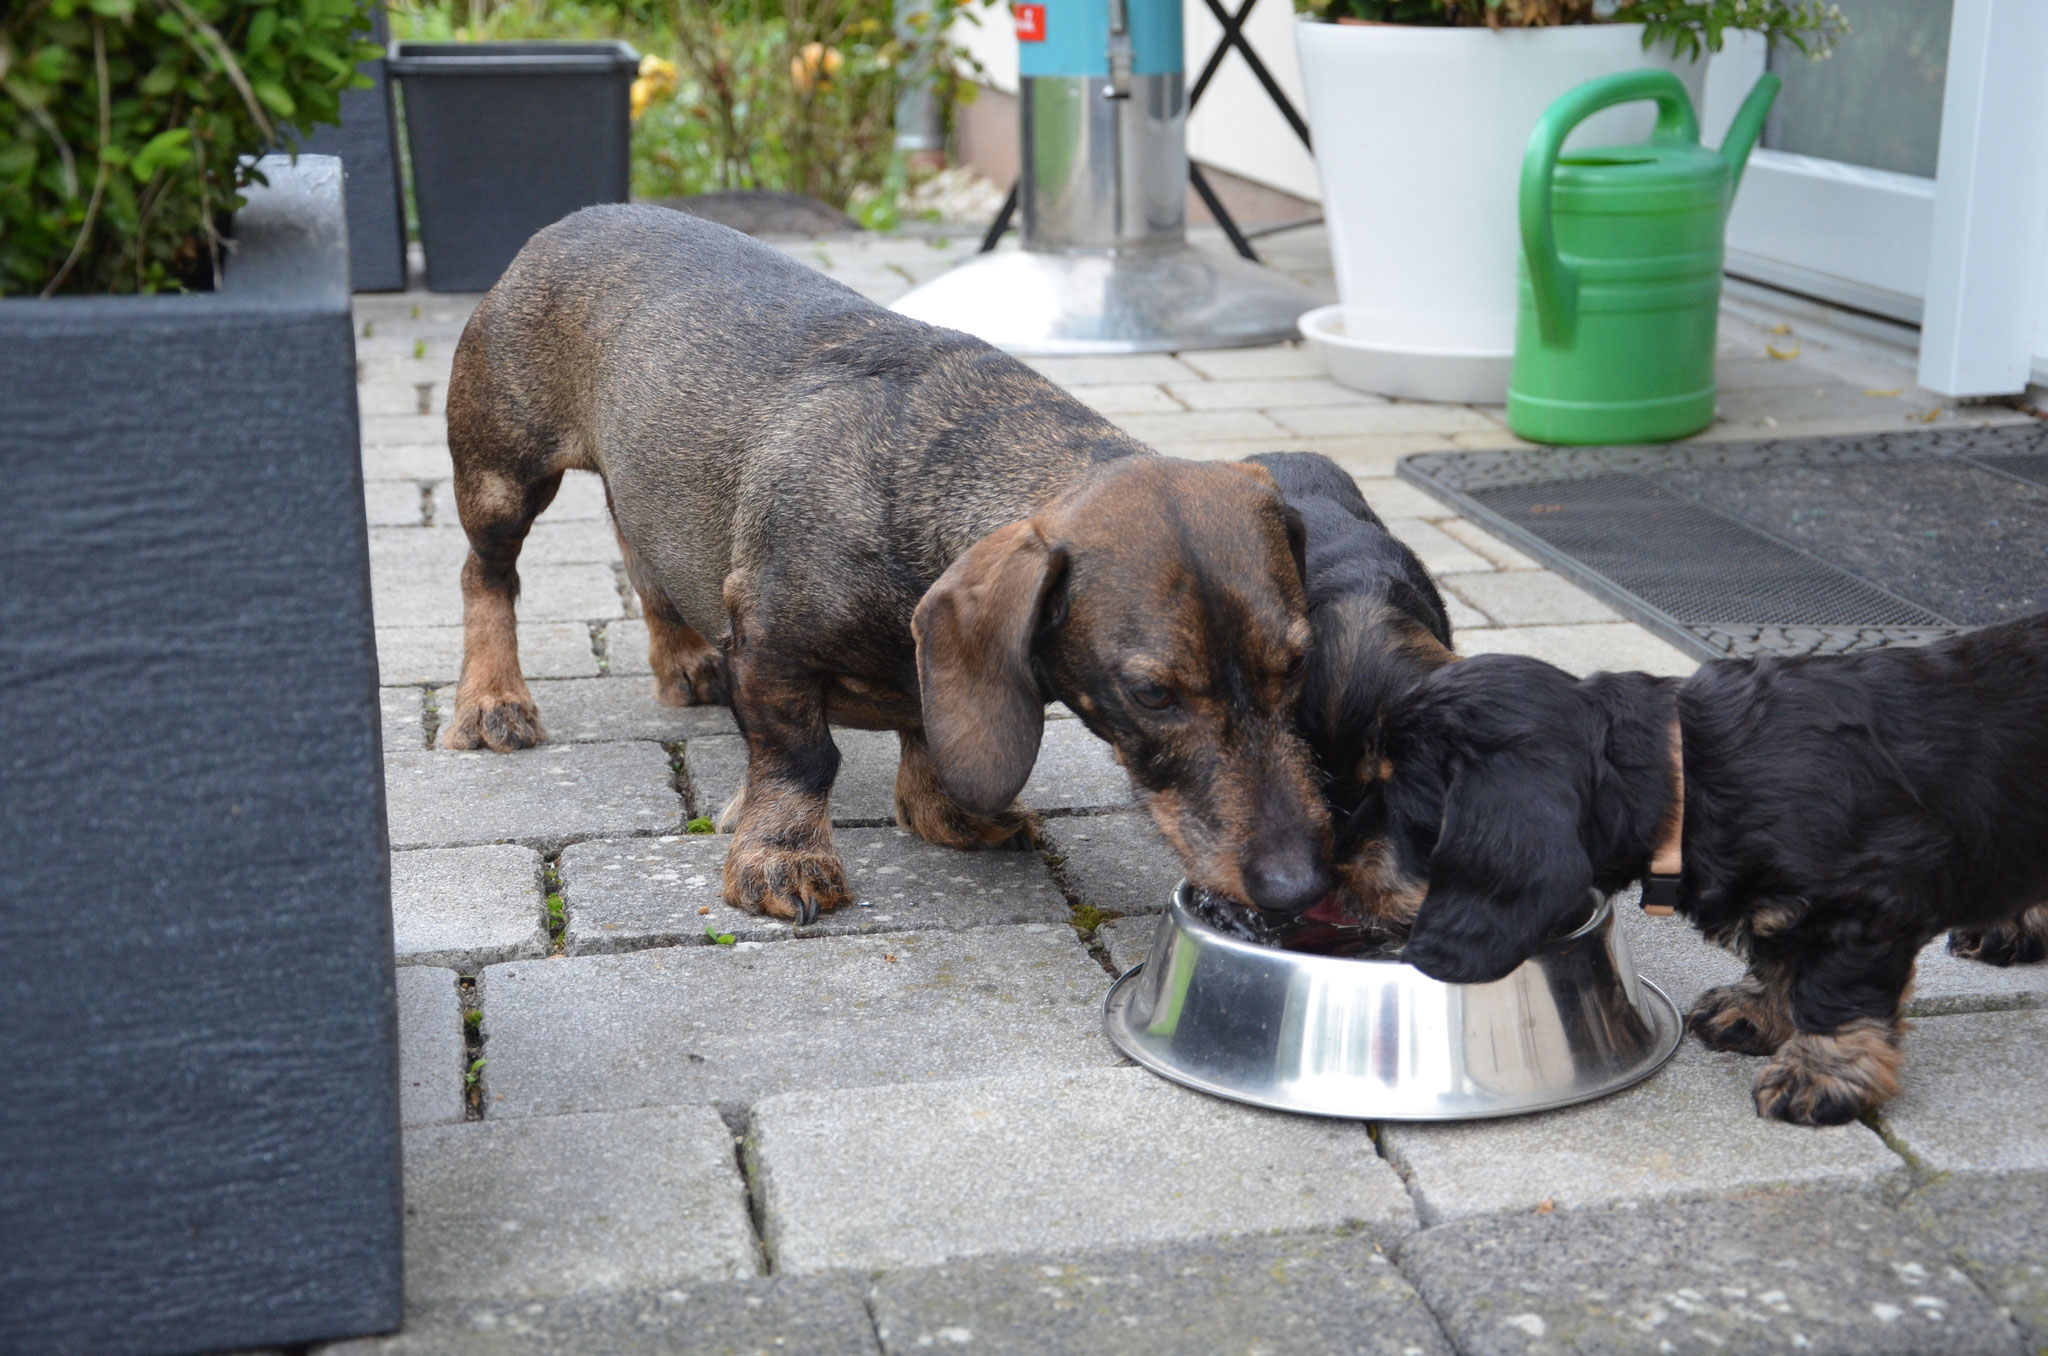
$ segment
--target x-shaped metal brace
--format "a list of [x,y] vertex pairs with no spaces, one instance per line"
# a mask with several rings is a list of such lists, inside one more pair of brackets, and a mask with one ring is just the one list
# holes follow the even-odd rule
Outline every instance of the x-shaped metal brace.
[[[1233,47],[1237,50],[1274,105],[1306,147],[1312,148],[1311,135],[1305,122],[1244,35],[1241,29],[1259,0],[1242,0],[1234,15],[1226,10],[1221,0],[1203,0],[1222,29],[1222,35],[1188,92],[1187,110],[1191,114]],[[1239,255],[1256,263],[1258,258],[1248,238],[1231,217],[1198,166],[1191,158],[1188,164],[1190,183]],[[980,252],[992,252],[1010,226],[1018,204],[1018,185],[1013,183],[997,216],[982,241]]]

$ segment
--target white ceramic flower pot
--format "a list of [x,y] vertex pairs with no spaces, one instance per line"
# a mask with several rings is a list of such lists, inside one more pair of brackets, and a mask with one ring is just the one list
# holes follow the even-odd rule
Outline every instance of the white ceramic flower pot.
[[[1556,98],[1582,82],[1622,70],[1656,66],[1674,71],[1699,103],[1707,64],[1674,57],[1666,46],[1645,52],[1638,25],[1595,25],[1501,30],[1393,25],[1339,25],[1303,19],[1295,27],[1340,302],[1302,316],[1301,332],[1324,353],[1335,379],[1361,390],[1419,399],[1490,403],[1504,401],[1512,355],[1516,299],[1518,178],[1527,138],[1538,117]],[[1612,109],[1586,121],[1567,145],[1603,145],[1646,139],[1654,121],[1652,104]]]

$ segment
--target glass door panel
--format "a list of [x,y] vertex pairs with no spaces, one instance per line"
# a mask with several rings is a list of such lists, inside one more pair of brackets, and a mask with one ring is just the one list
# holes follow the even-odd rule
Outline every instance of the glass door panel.
[[1729,43],[1709,73],[1708,127],[1722,126],[1767,64],[1785,83],[1742,186],[1728,226],[1728,268],[1731,273],[1917,324],[1925,287],[1953,0],[1839,0],[1850,30],[1831,56],[1816,63],[1790,47],[1768,55],[1753,34]]

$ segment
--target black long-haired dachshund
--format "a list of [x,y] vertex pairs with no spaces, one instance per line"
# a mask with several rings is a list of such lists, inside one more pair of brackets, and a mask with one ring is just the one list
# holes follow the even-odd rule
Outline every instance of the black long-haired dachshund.
[[1404,931],[1422,897],[1394,877],[1383,840],[1366,831],[1377,820],[1368,808],[1385,773],[1386,715],[1391,704],[1429,673],[1454,660],[1447,608],[1426,569],[1375,513],[1348,472],[1318,453],[1281,452],[1247,458],[1269,471],[1286,502],[1301,518],[1305,532],[1305,589],[1313,636],[1295,721],[1316,762],[1335,832],[1332,859],[1340,887],[1337,897],[1318,902],[1312,920],[1349,929]]
[[2048,613],[1912,649],[1833,657],[1714,661],[1686,680],[1602,673],[1582,680],[1534,659],[1483,656],[1427,674],[1386,713],[1389,770],[1370,831],[1386,840],[1397,872],[1425,895],[1402,956],[1442,981],[1485,982],[1505,975],[1583,908],[1589,886],[1607,890],[1643,876],[1659,852],[1681,858],[1678,908],[1709,937],[1748,958],[1744,980],[1701,996],[1687,1024],[1710,1047],[1772,1057],[1753,1087],[1759,1112],[1801,1124],[1842,1124],[1895,1094],[1901,1062],[1899,1017],[1919,949],[1946,929],[1955,953],[2002,965],[2048,955]]

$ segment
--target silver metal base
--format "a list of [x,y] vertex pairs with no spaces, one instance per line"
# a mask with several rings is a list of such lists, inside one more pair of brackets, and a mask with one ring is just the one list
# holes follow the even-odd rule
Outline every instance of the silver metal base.
[[1123,1054],[1165,1078],[1211,1094],[1274,1109],[1337,1118],[1432,1121],[1500,1117],[1563,1107],[1619,1091],[1651,1075],[1673,1055],[1683,1034],[1679,1014],[1667,994],[1637,975],[1607,899],[1576,932],[1547,945],[1506,978],[1484,985],[1443,985],[1398,960],[1307,955],[1264,947],[1216,932],[1188,908],[1183,884],[1163,917],[1146,962],[1120,977],[1105,1000],[1104,1032]]
[[1225,348],[1278,343],[1295,338],[1297,319],[1317,302],[1307,290],[1271,270],[1234,257],[1211,257],[1185,245],[1159,252],[1051,253],[1021,250],[985,254],[906,294],[892,309],[919,320],[969,333],[1009,352],[1026,355],[1112,354]]

